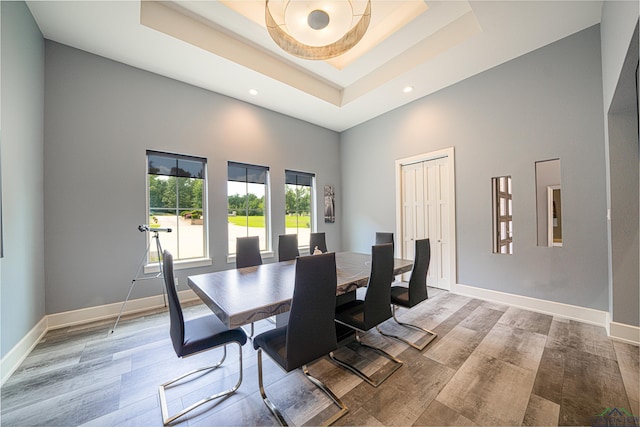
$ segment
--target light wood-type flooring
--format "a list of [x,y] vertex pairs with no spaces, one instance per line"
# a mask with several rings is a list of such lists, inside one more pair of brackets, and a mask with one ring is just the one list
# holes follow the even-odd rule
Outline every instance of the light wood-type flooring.
[[[404,365],[377,389],[324,358],[309,365],[310,373],[325,382],[347,405],[351,411],[336,425],[398,426],[425,425],[604,425],[636,425],[639,410],[639,347],[609,340],[604,328],[430,289],[430,299],[411,310],[399,309],[398,318],[436,331],[439,337],[421,352],[370,330],[362,341],[381,346],[404,361]],[[1,389],[1,426],[162,426],[157,386],[193,368],[217,362],[223,350],[214,350],[181,360],[176,357],[169,337],[167,312],[162,310],[122,320],[114,334],[110,335],[111,321],[50,331]],[[230,397],[205,405],[177,424],[181,426],[277,425],[258,393],[256,353],[249,341],[243,348],[243,385]],[[332,414],[337,408],[297,370],[287,374],[265,356],[265,383],[268,394],[291,423],[315,425]],[[234,383],[238,371],[237,350],[231,345],[224,367],[168,391],[169,410],[173,412]],[[354,361],[369,374],[385,368],[385,359],[351,342],[337,350],[336,356]],[[385,331],[417,339],[420,335],[389,321],[380,326]],[[209,313],[203,304],[193,304],[185,308],[186,318]],[[257,323],[258,331],[275,327],[269,321]]]

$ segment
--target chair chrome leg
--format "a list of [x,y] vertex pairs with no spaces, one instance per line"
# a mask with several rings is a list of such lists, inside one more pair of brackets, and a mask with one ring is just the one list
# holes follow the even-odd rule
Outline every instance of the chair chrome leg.
[[379,348],[366,344],[361,341],[357,329],[355,333],[356,342],[362,346],[373,350],[394,363],[394,367],[379,380],[375,380],[371,377],[365,374],[354,366],[335,357],[332,351],[329,355],[330,358],[339,365],[349,370],[364,380],[369,384],[377,388],[381,384],[403,365],[403,362],[390,354]]
[[257,354],[258,362],[258,380],[259,390],[262,397],[263,401],[267,407],[276,418],[281,426],[288,426],[282,414],[278,409],[268,398],[265,391],[263,384],[263,379],[262,356],[262,349],[258,348]]
[[165,426],[170,424],[177,419],[200,406],[208,402],[234,393],[239,387],[242,381],[242,347],[238,342],[239,358],[239,375],[237,383],[232,388],[213,395],[203,399],[191,405],[177,414],[170,416],[168,413],[167,403],[165,391],[173,384],[194,374],[207,370],[211,371],[216,369],[221,366],[227,355],[226,344],[224,347],[224,352],[222,358],[216,365],[200,368],[189,372],[179,377],[164,383],[159,386],[159,393],[161,408],[163,422]]
[[[350,411],[345,404],[321,381],[310,374],[308,370],[307,365],[303,365],[302,369],[305,376],[331,399],[340,409],[340,411],[331,417],[322,424],[324,426],[328,426],[332,424],[347,413]],[[263,383],[262,348],[258,348],[258,382],[260,393],[264,402],[267,407],[276,418],[281,426],[288,426],[288,425],[283,415],[280,411],[269,399],[266,394]]]
[[304,374],[307,378],[330,398],[340,409],[340,411],[331,417],[322,424],[324,426],[328,426],[332,424],[349,412],[349,409],[323,382],[318,379],[314,377],[309,373],[307,365],[303,365],[302,369]]
[[378,326],[375,327],[381,335],[399,340],[420,351],[422,350],[437,337],[437,334],[434,332],[413,324],[405,323],[398,320],[395,314],[396,310],[396,306],[392,304],[392,316],[395,322],[402,326],[414,329],[423,332],[427,335],[427,340],[423,343],[419,345],[410,341],[406,339],[395,335],[389,334],[382,332]]
[[255,329],[254,331],[255,325],[254,327],[254,322],[252,322],[250,332],[248,331],[243,327],[242,328],[245,332],[247,336],[248,339],[252,341],[253,340]]

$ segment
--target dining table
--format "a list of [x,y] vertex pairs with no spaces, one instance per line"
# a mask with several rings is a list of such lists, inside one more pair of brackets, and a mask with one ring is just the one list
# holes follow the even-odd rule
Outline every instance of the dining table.
[[[295,260],[291,260],[250,267],[213,272],[188,277],[188,285],[222,322],[229,328],[234,328],[277,315],[289,312],[295,283]],[[371,255],[354,252],[336,252],[337,285],[336,290],[337,297],[352,293],[358,288],[367,286],[371,268]],[[394,263],[394,275],[410,272],[414,261],[395,258]]]

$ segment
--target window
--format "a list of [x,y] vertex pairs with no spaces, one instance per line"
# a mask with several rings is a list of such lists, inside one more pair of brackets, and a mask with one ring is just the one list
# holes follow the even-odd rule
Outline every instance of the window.
[[513,254],[512,228],[513,224],[512,213],[512,183],[510,175],[492,178],[493,198],[493,218],[494,230],[493,237],[493,252],[503,254]]
[[[206,159],[183,155],[147,151],[148,219],[150,228],[170,228],[172,232],[159,234],[163,249],[171,252],[176,260],[183,260],[203,258],[208,257],[206,223],[205,219],[206,211]],[[153,241],[152,243],[148,263],[156,262],[159,258]],[[149,240],[153,236],[149,232]]]
[[309,173],[289,171],[285,171],[285,234],[297,234],[299,245],[305,245],[309,242],[310,234],[314,227],[312,216],[313,209],[312,208],[314,175]]
[[236,242],[236,237],[259,236],[261,251],[266,251],[270,249],[270,241],[268,237],[269,214],[268,191],[268,167],[249,165],[238,163],[228,162],[228,171],[227,193],[228,197],[228,247],[229,254],[235,254]]

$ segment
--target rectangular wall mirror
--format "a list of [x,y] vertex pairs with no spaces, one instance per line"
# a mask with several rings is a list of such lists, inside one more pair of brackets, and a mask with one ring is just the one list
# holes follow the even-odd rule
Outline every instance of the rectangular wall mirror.
[[493,224],[493,253],[506,254],[513,254],[513,221],[512,212],[513,208],[512,203],[512,185],[511,176],[492,177]]
[[538,246],[554,247],[561,247],[563,243],[562,228],[562,206],[561,201],[562,197],[560,159],[553,159],[549,160],[535,162],[536,182],[537,228],[537,242]]

